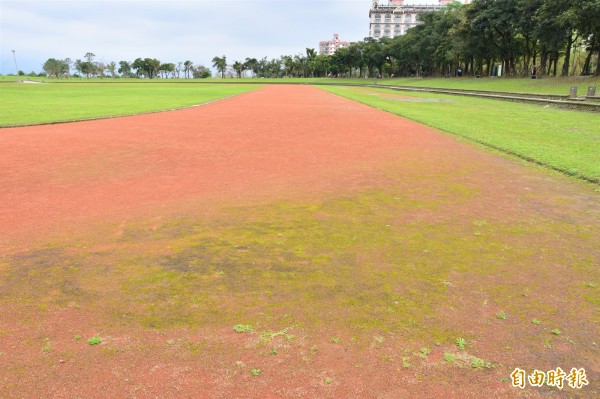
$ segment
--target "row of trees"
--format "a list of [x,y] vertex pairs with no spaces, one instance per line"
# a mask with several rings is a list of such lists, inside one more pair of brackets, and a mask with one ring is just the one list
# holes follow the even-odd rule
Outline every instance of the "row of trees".
[[[421,18],[422,24],[408,31],[407,35],[391,40],[383,39],[379,41],[389,69],[404,75],[414,72],[443,75],[450,73],[460,67],[468,74],[493,75],[493,66],[500,66],[509,75],[527,75],[536,64],[538,73],[566,76],[577,71],[584,75],[593,74],[593,58],[596,57],[595,73],[600,74],[597,58],[600,53],[600,0],[474,0],[471,4],[464,6],[456,2],[448,7],[444,12],[424,14]],[[385,68],[384,64],[379,64],[378,69]]]
[[[490,76],[500,69],[505,74],[513,76],[526,76],[535,68],[538,75],[566,75],[578,73],[583,75],[600,74],[600,0],[475,0],[466,6],[456,1],[441,12],[424,13],[420,17],[421,24],[409,30],[406,35],[393,38],[383,37],[379,39],[367,38],[337,51],[333,56],[316,55],[314,49],[306,49],[306,53],[267,61],[247,58],[244,62],[237,61],[232,64],[228,75],[241,77],[248,70],[252,72],[252,76],[271,77],[372,76],[382,75],[393,76],[453,75],[459,67],[467,74],[475,76]],[[213,66],[225,77],[227,67],[224,56],[213,59]]]
[[[341,49],[331,56],[317,55],[314,49],[308,48],[304,54],[268,59],[247,58],[243,61],[235,61],[229,66],[225,56],[213,58],[212,64],[221,77],[243,77],[248,73],[253,77],[387,76],[451,76],[458,68],[473,76],[491,76],[499,69],[511,76],[528,75],[535,64],[538,75],[600,74],[600,0],[474,0],[467,5],[456,2],[446,7],[444,11],[421,14],[419,25],[409,30],[406,35],[393,38],[368,38]],[[209,77],[211,72],[203,66],[194,66],[191,61],[176,64],[164,63],[152,58],[137,59],[131,63],[122,60],[118,66],[114,63],[104,64],[94,60],[95,54],[87,53],[83,60],[72,61],[49,59],[44,66],[44,71],[51,77],[68,77],[72,67],[83,76],[118,76],[148,78],[189,77]]]
[[150,79],[159,78],[180,78],[182,73],[185,78],[206,78],[211,76],[211,71],[207,68],[201,65],[195,66],[192,61],[178,62],[180,63],[163,63],[157,59],[153,58],[138,58],[132,62],[124,61],[120,61],[118,65],[114,62],[106,63],[95,60],[95,54],[91,53],[87,53],[82,61],[80,58],[73,62],[70,58],[62,59],[49,58],[43,65],[43,69],[47,76],[53,78],[63,78],[67,79],[71,78],[71,70],[74,69],[78,76],[84,76],[88,78],[95,77],[105,78],[106,77],[114,78],[118,77],[135,78],[146,78]]

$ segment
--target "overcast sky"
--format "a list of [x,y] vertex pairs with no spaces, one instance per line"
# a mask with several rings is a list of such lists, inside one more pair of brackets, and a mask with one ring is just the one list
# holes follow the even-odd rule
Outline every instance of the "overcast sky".
[[[40,72],[42,64],[49,58],[80,60],[88,52],[95,53],[97,60],[107,62],[149,57],[172,63],[189,60],[195,64],[211,67],[212,57],[225,55],[229,64],[251,58],[274,57],[304,53],[307,47],[318,49],[319,41],[332,39],[333,33],[339,33],[342,40],[357,41],[368,35],[369,21],[368,15],[372,0],[126,0],[0,0],[0,74],[16,73],[12,50],[15,50],[18,68],[28,73],[32,71]],[[438,0],[407,0],[406,4],[437,4]]]

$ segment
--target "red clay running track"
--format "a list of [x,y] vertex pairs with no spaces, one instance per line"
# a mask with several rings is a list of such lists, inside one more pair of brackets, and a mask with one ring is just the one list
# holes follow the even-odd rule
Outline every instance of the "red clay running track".
[[[131,219],[215,209],[223,205],[244,205],[290,198],[319,196],[385,186],[387,179],[416,198],[437,198],[448,204],[444,214],[418,208],[399,216],[398,224],[414,218],[434,223],[449,220],[509,220],[519,226],[577,226],[547,242],[513,244],[552,248],[571,257],[544,259],[545,250],[539,250],[539,276],[514,267],[509,275],[487,276],[485,282],[476,276],[451,290],[454,300],[470,312],[457,320],[450,305],[444,303],[448,326],[479,336],[478,348],[495,359],[538,367],[585,365],[593,385],[586,393],[597,392],[600,367],[598,348],[599,326],[588,320],[592,307],[580,297],[594,292],[591,284],[586,288],[579,273],[563,263],[580,255],[583,265],[596,268],[600,260],[598,233],[600,222],[600,198],[589,187],[483,151],[421,125],[306,86],[273,86],[201,107],[165,113],[77,123],[0,130],[0,272],[3,257],[26,251],[63,234],[68,237],[103,223],[117,225]],[[516,392],[500,379],[508,377],[507,371],[450,371],[463,377],[463,386],[454,385],[444,371],[430,371],[439,378],[430,383],[393,362],[377,361],[357,372],[354,365],[367,360],[325,340],[319,348],[319,362],[312,367],[332,370],[353,383],[345,387],[326,383],[289,380],[304,364],[300,357],[290,364],[280,363],[272,372],[281,374],[266,385],[250,376],[240,386],[224,380],[206,385],[198,379],[186,378],[198,365],[170,363],[151,351],[102,356],[110,364],[98,363],[100,357],[79,359],[81,351],[72,353],[80,362],[46,365],[38,345],[43,337],[64,337],[65,345],[74,345],[66,324],[75,324],[75,316],[99,323],[95,314],[71,316],[75,310],[59,309],[38,322],[33,314],[26,320],[9,309],[0,309],[0,374],[8,360],[12,374],[0,377],[0,383],[24,397],[40,397],[51,391],[53,397],[68,397],[75,392],[120,397],[209,397],[371,397],[375,398],[432,397],[513,397]],[[530,333],[531,324],[519,325],[512,319],[498,321],[487,302],[489,288],[510,283],[545,285],[537,292],[570,336],[545,353],[536,336],[528,342],[542,349],[512,352],[502,348]],[[166,339],[150,330],[138,331],[139,347]],[[527,395],[551,397],[561,394],[549,390],[529,390]],[[129,374],[118,380],[118,369]],[[237,359],[219,359],[232,365]],[[164,379],[157,378],[156,369],[163,373]],[[495,352],[488,348],[494,342]]]
[[[81,228],[95,221],[127,218],[139,211],[173,206],[172,201],[221,199],[247,202],[252,195],[272,198],[276,193],[290,195],[290,190],[300,193],[369,184],[369,168],[378,169],[381,162],[402,158],[412,165],[425,165],[434,161],[450,170],[463,163],[464,156],[472,157],[474,152],[468,147],[456,145],[455,141],[417,124],[326,93],[311,87],[271,87],[206,106],[173,112],[76,123],[0,130],[0,227],[3,233],[0,237],[0,250],[15,241],[22,243],[37,237],[75,227]],[[495,167],[487,165],[478,169],[484,172]],[[486,157],[486,162],[498,162],[492,157]]]

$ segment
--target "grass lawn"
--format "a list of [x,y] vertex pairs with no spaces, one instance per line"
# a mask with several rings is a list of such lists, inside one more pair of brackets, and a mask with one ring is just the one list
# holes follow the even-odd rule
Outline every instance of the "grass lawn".
[[[530,158],[571,175],[600,180],[600,116],[596,114],[550,108],[533,105],[472,98],[441,95],[411,93],[409,97],[402,93],[384,89],[341,87],[322,87],[328,91],[386,111],[394,113],[458,136],[525,157]],[[403,101],[402,98],[408,99],[413,101]]]
[[[578,86],[578,95],[585,95],[589,86],[596,86],[600,91],[600,77],[578,77],[547,77],[535,80],[524,78],[482,78],[478,79],[469,77],[457,78],[404,78],[384,79],[376,80],[379,85],[389,85],[473,90],[546,94],[568,95],[571,86]],[[275,78],[271,79],[257,78],[244,78],[240,79],[230,78],[223,79],[219,78],[211,78],[207,79],[158,79],[151,82],[160,84],[173,83],[201,83],[205,84],[220,83],[251,83],[304,84],[372,84],[376,79],[359,79],[305,78]],[[76,78],[68,81],[70,83],[143,83],[148,84],[149,80],[137,79],[94,79]],[[35,77],[0,76],[0,82],[13,82],[17,80],[30,80],[57,83],[67,83],[67,81]]]
[[149,83],[141,84],[116,84],[112,83],[96,84],[91,83],[69,84],[36,84],[2,83],[0,87],[0,107],[3,111],[0,115],[0,126],[6,126],[72,120],[148,112],[195,105],[256,89],[257,85],[210,85],[160,84]]
[[596,86],[600,87],[600,77],[577,77],[559,78],[547,77],[537,80],[518,78],[488,78],[478,79],[467,77],[461,78],[411,78],[387,79],[378,81],[378,84],[384,84],[405,86],[474,90],[527,93],[548,94],[568,95],[571,86],[578,86],[578,95],[586,95],[589,86]]

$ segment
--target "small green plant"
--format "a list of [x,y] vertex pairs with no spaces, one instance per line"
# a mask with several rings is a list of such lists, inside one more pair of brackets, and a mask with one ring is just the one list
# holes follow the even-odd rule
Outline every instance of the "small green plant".
[[586,285],[584,286],[591,288],[595,288],[596,286],[596,284],[592,282],[588,282],[584,284]]
[[252,369],[251,372],[252,375],[255,376],[259,376],[261,372],[261,369]]
[[267,331],[260,333],[261,341],[265,344],[277,337],[279,336],[283,336],[287,339],[293,339],[294,336],[286,333],[293,327],[289,327],[282,330],[275,332],[271,331]]
[[333,379],[329,377],[325,377],[324,381],[325,381],[326,384],[329,384],[333,382]]
[[88,344],[91,345],[96,345],[101,343],[102,341],[100,337],[96,336],[92,337],[93,338],[88,339]]
[[448,362],[452,362],[456,361],[456,356],[454,354],[446,352],[447,353],[444,353],[443,359]]
[[505,312],[500,312],[496,314],[497,318],[502,320],[506,320],[508,317]]
[[464,350],[466,345],[466,340],[464,338],[460,338],[460,337],[456,339],[456,343],[458,347],[460,350]]
[[494,364],[485,362],[483,359],[477,358],[473,358],[471,362],[471,367],[475,369],[487,368],[489,369],[493,368],[493,365]]
[[541,321],[538,319],[535,318],[531,320],[532,324],[539,325],[540,325]]
[[45,345],[42,349],[43,352],[46,353],[50,352],[51,350],[51,346],[49,337],[44,339]]
[[239,324],[234,326],[234,331],[237,333],[249,333],[254,330],[252,325],[249,325]]
[[403,368],[410,368],[411,366],[411,364],[409,362],[410,358],[408,357],[403,357]]
[[75,335],[74,338],[76,340],[80,340],[82,338],[81,335]]
[[427,347],[422,347],[420,350],[419,356],[423,359],[426,359],[431,352],[431,351],[432,350]]
[[332,337],[330,341],[331,342],[336,344],[340,342],[342,340],[338,337]]
[[270,352],[269,351],[270,355],[274,355],[273,356],[278,354],[278,350],[276,348],[272,348]]
[[551,333],[555,335],[560,335],[561,333],[562,332],[558,329],[555,329],[551,330]]

